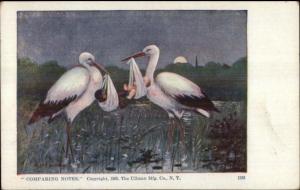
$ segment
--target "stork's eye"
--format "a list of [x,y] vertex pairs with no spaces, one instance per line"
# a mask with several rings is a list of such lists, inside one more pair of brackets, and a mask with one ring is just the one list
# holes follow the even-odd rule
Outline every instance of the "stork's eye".
[[146,52],[148,52],[152,49],[147,49]]
[[92,58],[88,58],[89,61],[92,61]]

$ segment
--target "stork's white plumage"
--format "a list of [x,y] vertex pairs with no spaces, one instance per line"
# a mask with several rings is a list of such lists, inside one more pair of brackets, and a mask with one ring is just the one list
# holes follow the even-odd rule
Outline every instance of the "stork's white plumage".
[[[210,117],[210,111],[219,111],[201,89],[200,87],[191,81],[175,73],[165,72],[159,73],[154,81],[154,72],[156,68],[158,62],[160,50],[156,45],[151,45],[144,48],[142,52],[140,52],[122,60],[123,61],[129,60],[130,58],[134,58],[144,56],[149,56],[149,62],[146,71],[146,78],[150,80],[150,84],[147,89],[147,96],[150,101],[164,109],[168,114],[170,119],[176,118],[181,119],[185,111],[193,111],[201,114],[206,117]],[[183,127],[179,126],[181,130],[181,135],[183,135]],[[171,126],[172,131],[173,130],[174,126]]]
[[59,78],[54,85],[50,88],[44,101],[44,103],[53,102],[57,102],[61,101],[67,97],[76,96],[78,97],[85,92],[86,88],[87,89],[90,78],[90,74],[88,70],[84,67],[77,66],[68,71]]
[[78,114],[84,109],[91,105],[95,98],[94,94],[102,85],[102,80],[103,82],[101,71],[106,72],[103,66],[95,63],[95,59],[93,55],[87,52],[82,52],[79,57],[79,65],[77,65],[62,75],[49,90],[45,99],[45,100],[40,103],[38,107],[33,114],[29,122],[30,125],[35,122],[44,117],[49,117],[49,123],[58,115],[64,112],[67,118],[67,123],[68,143],[66,144],[71,144],[70,133],[70,128],[73,121]]

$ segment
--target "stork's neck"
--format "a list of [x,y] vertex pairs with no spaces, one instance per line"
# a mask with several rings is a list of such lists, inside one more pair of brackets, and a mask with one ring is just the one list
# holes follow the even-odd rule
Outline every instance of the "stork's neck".
[[91,66],[87,63],[82,63],[81,65],[85,67],[89,72],[92,72],[92,70]]
[[153,54],[149,57],[149,61],[146,71],[146,77],[148,77],[151,83],[151,85],[154,79],[154,72],[156,68],[158,61],[159,57],[159,53],[155,53],[157,54]]

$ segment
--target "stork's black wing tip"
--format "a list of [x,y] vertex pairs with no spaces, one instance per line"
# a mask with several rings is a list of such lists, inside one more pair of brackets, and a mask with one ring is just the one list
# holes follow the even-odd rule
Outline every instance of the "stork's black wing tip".
[[187,96],[188,95],[185,95],[181,96],[176,96],[176,98],[175,99],[180,103],[186,106],[193,108],[198,108],[202,109],[206,111],[211,111],[220,112],[220,110],[216,108],[214,104],[207,96],[201,97],[191,95]]

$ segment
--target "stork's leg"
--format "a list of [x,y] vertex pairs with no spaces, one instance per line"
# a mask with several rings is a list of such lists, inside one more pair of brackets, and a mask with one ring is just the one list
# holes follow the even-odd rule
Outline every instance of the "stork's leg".
[[170,125],[169,125],[167,134],[168,138],[168,142],[167,149],[169,150],[171,145],[173,144],[173,134],[175,126],[175,122],[174,118],[170,118]]
[[168,121],[170,122],[169,126],[167,130],[167,140],[168,138],[167,145],[167,150],[171,149],[170,148],[171,134],[171,130],[170,130],[172,126],[172,118]]
[[70,149],[72,161],[74,161],[73,149],[72,148],[71,131],[71,124],[68,120],[67,123],[66,127],[67,137],[67,141],[66,145],[67,143],[66,150],[66,158],[68,155],[69,147]]
[[180,119],[177,120],[180,132],[180,140],[184,145],[184,138],[185,130]]
[[180,133],[180,141],[182,145],[183,149],[184,152],[185,150],[185,140],[184,142],[185,138],[185,129],[183,125],[181,120],[179,119],[177,120],[178,122]]

